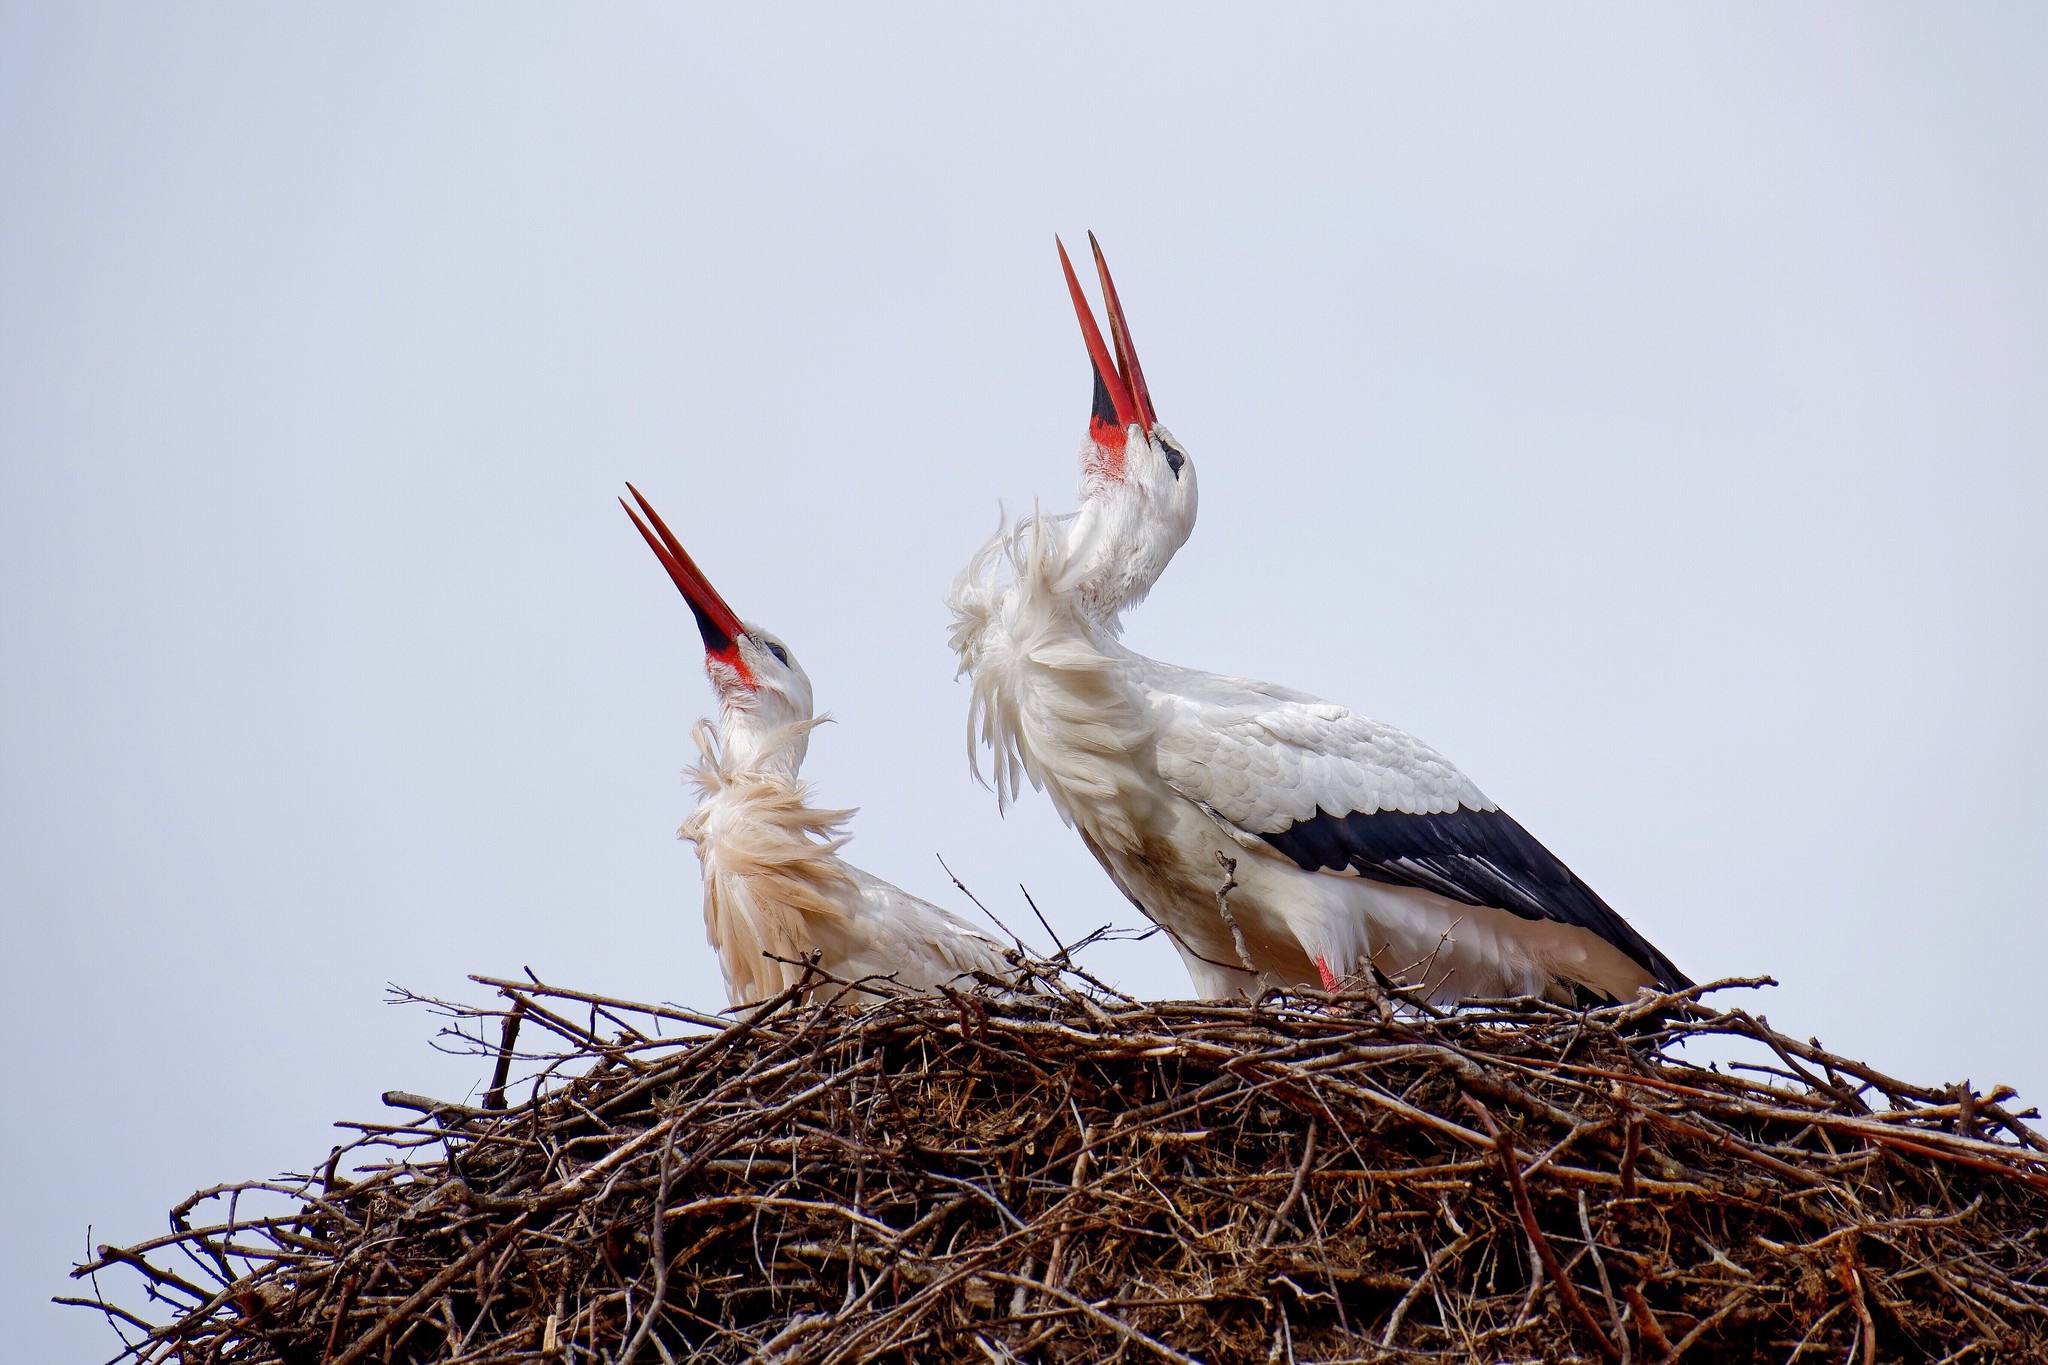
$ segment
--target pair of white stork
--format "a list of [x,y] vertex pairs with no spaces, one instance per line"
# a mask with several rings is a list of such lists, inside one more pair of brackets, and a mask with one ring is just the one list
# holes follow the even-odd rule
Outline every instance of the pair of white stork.
[[[970,684],[970,766],[986,747],[999,805],[1017,800],[1026,783],[1044,791],[1126,897],[1173,941],[1202,997],[1254,996],[1267,986],[1337,986],[1371,967],[1436,1002],[1530,994],[1627,1000],[1641,988],[1678,989],[1690,984],[1675,966],[1445,758],[1403,731],[1292,689],[1155,662],[1119,642],[1122,615],[1147,595],[1193,529],[1197,507],[1195,464],[1157,417],[1111,275],[1090,234],[1110,334],[1106,342],[1063,246],[1058,251],[1093,370],[1094,391],[1075,513],[1019,518],[979,549],[952,587],[952,644]],[[1003,946],[949,912],[855,868],[839,855],[849,811],[817,810],[798,774],[815,720],[811,683],[784,642],[735,615],[637,489],[627,511],[690,605],[703,641],[720,717],[697,725],[699,803],[681,829],[702,858],[707,931],[735,1006],[772,996],[796,981],[807,959],[844,982],[877,977],[925,991],[975,972],[1001,977],[1012,969]]]

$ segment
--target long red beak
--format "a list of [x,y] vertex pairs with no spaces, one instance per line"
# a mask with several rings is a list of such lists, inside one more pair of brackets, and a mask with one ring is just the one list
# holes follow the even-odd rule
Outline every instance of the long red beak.
[[1089,236],[1110,324],[1110,342],[1114,349],[1114,358],[1101,333],[1062,242],[1056,237],[1062,267],[1095,373],[1099,410],[1106,398],[1109,412],[1097,411],[1095,420],[1106,425],[1112,420],[1119,431],[1135,423],[1148,432],[1157,421],[1146,384],[1131,341],[1129,329],[1101,249],[1092,232]]
[[1104,254],[1091,230],[1088,235],[1102,290],[1117,360],[1143,427],[1148,433],[1158,420],[1132,343],[1128,326]]
[[741,622],[708,580],[644,496],[630,482],[626,485],[653,529],[621,498],[620,503],[683,595],[696,620],[707,654],[719,657],[739,670],[743,677],[751,677],[737,652],[737,642],[746,632]]

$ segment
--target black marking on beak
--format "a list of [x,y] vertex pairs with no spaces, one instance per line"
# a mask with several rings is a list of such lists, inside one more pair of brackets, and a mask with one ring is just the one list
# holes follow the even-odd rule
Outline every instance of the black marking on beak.
[[1091,426],[1098,425],[1120,431],[1122,427],[1113,399],[1100,371],[1091,367],[1093,386]]

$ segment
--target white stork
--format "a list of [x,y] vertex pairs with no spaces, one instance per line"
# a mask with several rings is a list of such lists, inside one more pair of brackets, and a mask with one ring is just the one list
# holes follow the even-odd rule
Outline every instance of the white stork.
[[720,703],[717,725],[701,719],[693,730],[701,760],[689,771],[702,797],[681,827],[680,836],[695,844],[702,866],[707,937],[718,955],[731,1003],[738,1007],[777,995],[800,979],[803,961],[815,954],[820,968],[845,982],[884,977],[910,989],[930,990],[975,972],[1007,977],[1012,971],[1004,947],[950,913],[852,865],[840,856],[852,810],[818,810],[799,774],[811,731],[825,718],[814,717],[812,684],[783,641],[737,618],[648,502],[627,485],[653,528],[620,500],[688,603],[704,643],[707,672]]
[[1368,963],[1440,1001],[1521,994],[1631,998],[1638,988],[1689,985],[1678,969],[1445,758],[1405,732],[1292,689],[1160,663],[1117,641],[1120,612],[1145,594],[1193,528],[1196,505],[1193,462],[1157,421],[1106,264],[1095,250],[1114,359],[1062,249],[1061,258],[1092,364],[1095,400],[1082,457],[1082,507],[1070,517],[1031,516],[999,531],[965,568],[952,593],[954,647],[971,682],[970,745],[990,748],[999,802],[1014,801],[1024,780],[1044,790],[1125,895],[1172,936],[1201,995],[1222,998],[1273,984],[1336,984]]

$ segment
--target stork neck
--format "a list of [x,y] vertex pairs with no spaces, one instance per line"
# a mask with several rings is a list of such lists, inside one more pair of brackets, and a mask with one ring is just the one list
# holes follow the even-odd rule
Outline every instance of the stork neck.
[[1085,500],[1071,525],[1066,579],[1084,616],[1092,625],[1112,637],[1120,631],[1122,613],[1145,598],[1179,547],[1158,519],[1147,515],[1132,499],[1112,492]]
[[795,782],[807,751],[809,727],[777,722],[753,708],[728,704],[721,707],[719,742],[725,771],[731,776],[772,776]]

